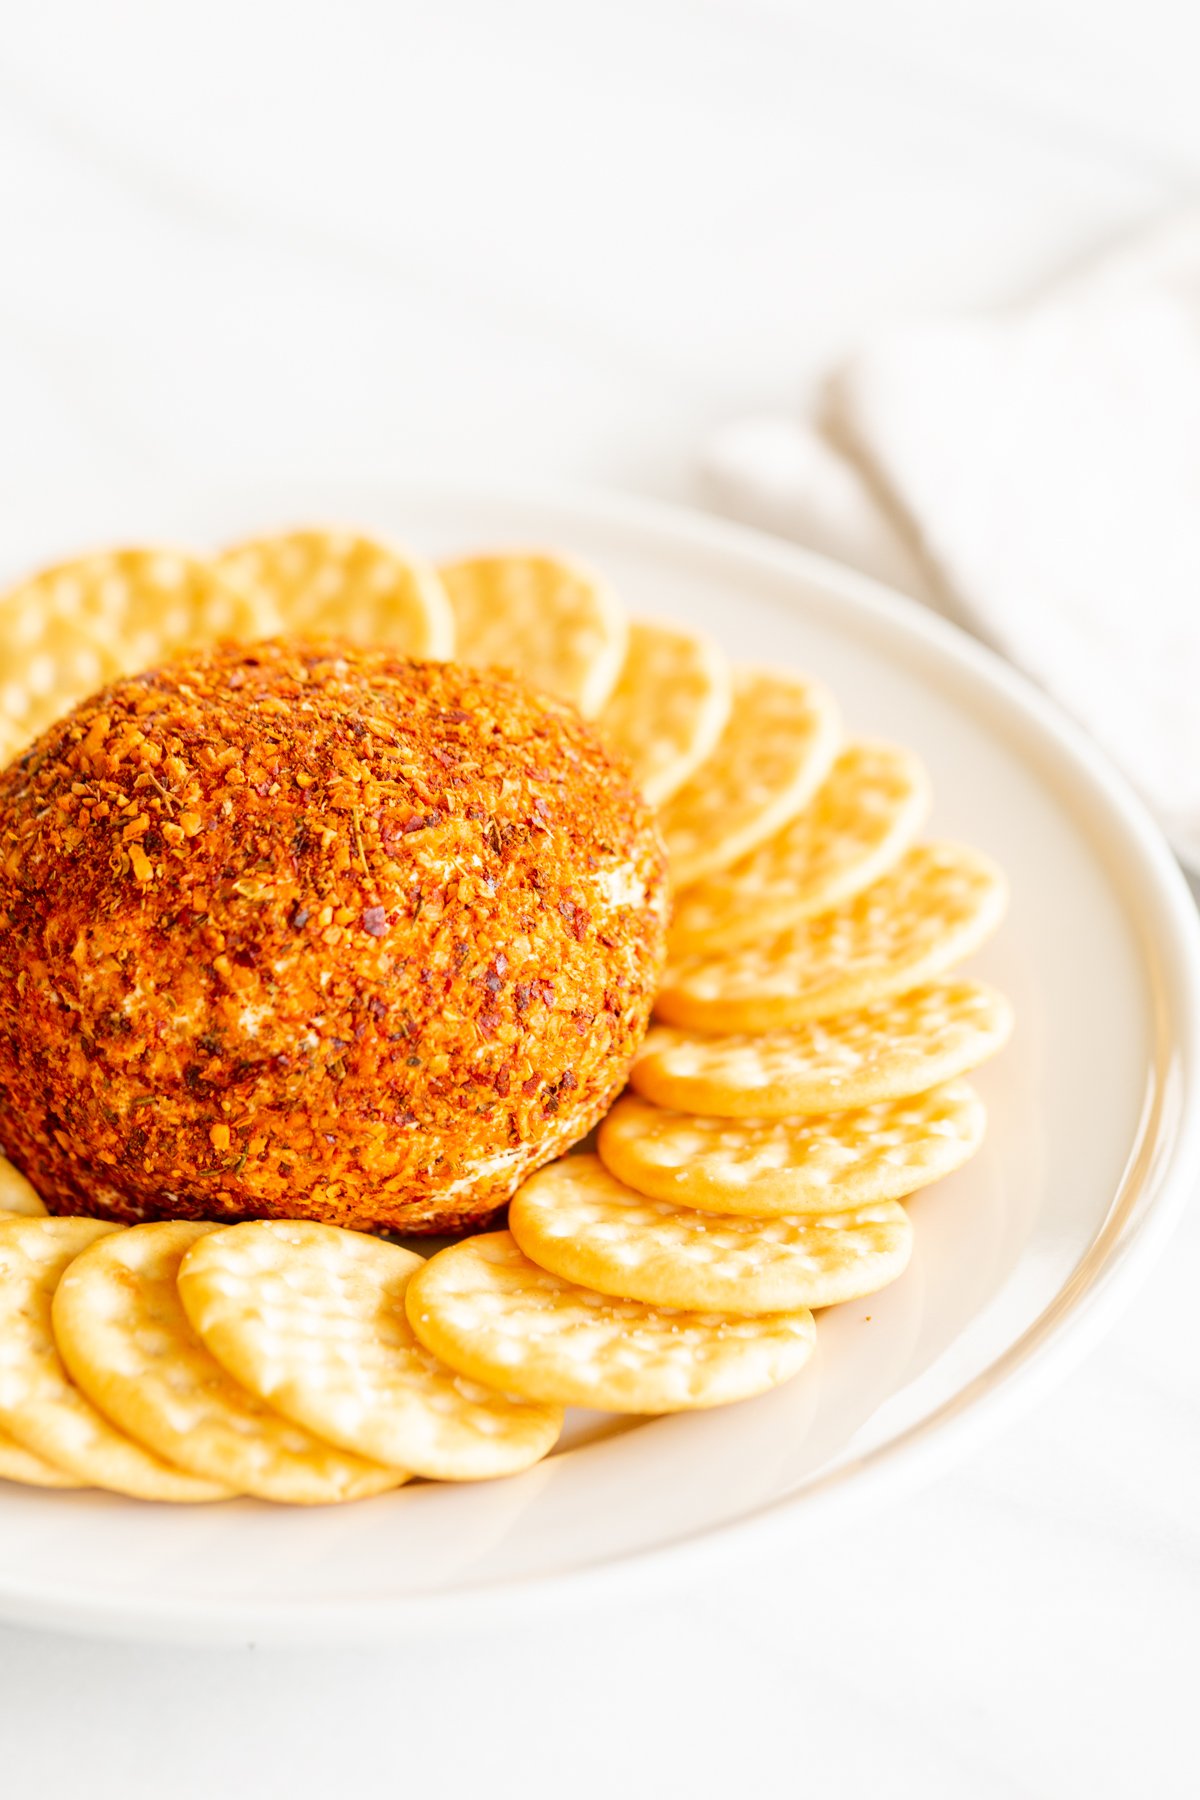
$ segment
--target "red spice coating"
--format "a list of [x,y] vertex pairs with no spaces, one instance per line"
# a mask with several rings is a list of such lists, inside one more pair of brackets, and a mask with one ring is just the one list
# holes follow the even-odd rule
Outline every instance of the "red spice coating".
[[620,1089],[647,1021],[662,962],[667,901],[666,863],[654,819],[628,775],[573,710],[499,674],[329,642],[281,642],[192,653],[86,700],[0,775],[0,1145],[56,1212],[85,1211],[115,1218],[304,1216],[359,1228],[430,1232],[485,1225],[524,1177],[590,1130]]

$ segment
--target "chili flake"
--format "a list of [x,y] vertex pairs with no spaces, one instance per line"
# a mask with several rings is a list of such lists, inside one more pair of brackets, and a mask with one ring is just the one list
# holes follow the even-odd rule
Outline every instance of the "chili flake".
[[[571,708],[494,671],[420,662],[331,640],[214,647],[114,684],[56,724],[0,778],[0,1146],[34,1181],[52,1212],[85,1211],[131,1222],[156,1217],[304,1216],[369,1229],[443,1231],[487,1222],[523,1177],[581,1137],[612,1103],[645,1029],[662,961],[667,899],[665,860],[653,815],[592,731]],[[645,892],[642,906],[616,905],[612,893]],[[536,789],[554,783],[553,809]]]

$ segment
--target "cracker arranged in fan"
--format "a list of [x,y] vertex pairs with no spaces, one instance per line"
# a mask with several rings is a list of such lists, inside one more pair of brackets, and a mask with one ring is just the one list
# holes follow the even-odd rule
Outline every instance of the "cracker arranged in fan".
[[133,548],[85,556],[42,571],[0,595],[0,765],[77,702],[119,675],[138,672],[178,648],[219,639],[253,640],[271,635],[279,621],[268,600],[235,587],[203,560],[174,550]]
[[313,636],[345,636],[358,643],[391,648],[419,658],[446,659],[454,653],[454,622],[448,598],[433,567],[376,539],[355,532],[307,529],[250,539],[229,547],[216,560],[215,567],[243,592],[277,612],[281,630]]
[[798,1113],[833,1111],[921,1093],[971,1070],[1001,1048],[1011,1032],[1011,1008],[1001,993],[979,982],[946,979],[863,1008],[778,1032],[705,1036],[668,1026],[652,1027],[634,1061],[629,1080],[636,1091],[658,1105],[684,1112],[746,1118],[779,1118]]
[[735,672],[732,711],[713,753],[662,808],[661,821],[677,890],[733,863],[778,832],[808,804],[830,770],[839,745],[840,727],[837,705],[825,687],[799,676],[744,668]]
[[80,1218],[26,1218],[0,1221],[0,1426],[24,1448],[78,1482],[144,1499],[181,1502],[226,1498],[230,1490],[222,1484],[196,1479],[172,1459],[159,1457],[126,1437],[74,1382],[64,1366],[52,1322],[52,1303],[63,1277],[80,1254],[106,1237],[121,1236],[120,1228],[103,1221]]
[[379,1463],[440,1480],[474,1480],[513,1474],[546,1456],[561,1432],[561,1408],[517,1400],[464,1379],[418,1343],[405,1315],[404,1292],[423,1259],[407,1250],[367,1235],[311,1222],[254,1221],[201,1236],[187,1253],[179,1272],[179,1292],[189,1319],[213,1355],[245,1389],[327,1441]]
[[0,1215],[45,1216],[46,1210],[35,1188],[6,1157],[0,1156]]
[[[95,903],[53,914],[63,966],[5,964],[1,1142],[34,1180],[0,1156],[0,1479],[184,1501],[243,1495],[301,1505],[379,1496],[417,1476],[460,1483],[519,1474],[555,1449],[567,1405],[646,1415],[716,1406],[767,1391],[806,1367],[816,1340],[812,1311],[866,1297],[903,1274],[914,1244],[905,1198],[963,1165],[983,1140],[986,1109],[962,1076],[1004,1045],[1013,1017],[1001,993],[947,972],[985,940],[1005,907],[1004,876],[979,851],[917,840],[931,797],[920,759],[896,746],[842,738],[839,708],[819,681],[731,664],[702,631],[634,620],[599,577],[539,549],[464,556],[438,570],[360,532],[305,529],[246,540],[212,559],[135,549],[63,563],[0,597],[0,763],[92,689],[190,645],[294,633],[299,641],[231,655],[230,692],[279,656],[300,658],[273,716],[302,714],[300,736],[265,732],[274,762],[258,764],[259,710],[243,730],[178,723],[165,755],[150,724],[156,681],[198,682],[191,666],[133,680],[133,729],[113,727],[120,689],[58,726],[57,793],[34,756],[0,781],[0,948],[32,944],[94,825],[105,830]],[[397,1143],[425,1184],[419,1229],[490,1220],[510,1194],[509,1228],[449,1243],[425,1261],[400,1245],[334,1224],[350,1176],[375,1197],[381,1147]],[[455,731],[428,756],[350,699],[314,750],[313,636],[338,637],[335,710],[361,680],[383,708],[377,661],[446,689],[434,716]],[[104,1054],[139,1071],[131,1107],[114,1077],[94,1120],[21,1087],[29,1061],[22,1005],[29,978],[66,1000],[61,1067],[82,1067],[94,1095]],[[329,1089],[319,1133],[297,1132],[280,1167],[289,1218],[239,1211],[235,1195],[293,1128],[314,1082]],[[618,831],[568,832],[597,803],[608,776],[638,820],[644,863],[606,868]],[[218,1210],[225,1216],[134,1225],[45,1215],[45,1206],[123,1204],[135,1159],[145,1190],[128,1216]],[[97,917],[139,920],[123,954],[100,960],[117,996],[88,1037]],[[182,814],[175,765],[201,749],[219,787],[213,820]],[[409,835],[438,831],[430,877],[383,905],[383,872],[416,856]],[[404,805],[375,804],[360,766],[363,737],[388,744]],[[163,1081],[162,1036],[185,1018],[201,1052],[183,1081]],[[319,931],[319,984],[268,1047],[267,1023],[278,1023]],[[552,806],[522,782],[549,782],[553,731],[579,781]],[[224,982],[216,998],[165,976],[166,945]],[[510,668],[550,701],[484,675],[425,665],[449,658]],[[519,1175],[599,1120],[595,1152],[560,1156],[517,1185]],[[180,1197],[184,1129],[212,1198]],[[136,1057],[125,1021],[148,994],[162,1003]],[[586,943],[600,976],[594,992],[571,985],[576,947]],[[667,889],[660,826],[676,905],[660,983]],[[365,1111],[349,1092],[350,1070],[370,1069]],[[598,1043],[612,1064],[590,1087],[585,1063]],[[177,928],[181,908],[207,932],[199,949]],[[282,889],[273,854],[279,814],[287,825]],[[522,745],[517,775],[498,774],[508,740]],[[656,1023],[629,1061],[657,987]],[[215,877],[195,874],[207,844]],[[483,1207],[463,1196],[489,1180]],[[40,848],[45,820],[64,833]]]
[[76,619],[40,606],[37,597],[13,604],[11,595],[0,601],[0,767],[10,762],[76,699],[99,688],[113,672],[113,657],[104,645],[85,635]]
[[711,1407],[762,1392],[797,1373],[811,1355],[815,1330],[808,1310],[796,1310],[755,1318],[729,1312],[677,1310],[610,1298],[549,1273],[525,1257],[508,1231],[502,1231],[455,1243],[430,1260],[408,1285],[407,1306],[414,1332],[433,1352],[471,1378],[539,1400],[620,1412],[650,1413]]
[[573,703],[586,718],[600,714],[620,678],[628,640],[628,624],[622,604],[604,582],[580,565],[546,553],[513,551],[466,557],[442,565],[439,572],[453,610],[456,658],[466,663],[495,665],[514,670],[536,688]]
[[76,1383],[130,1436],[199,1477],[257,1497],[298,1504],[322,1504],[380,1493],[403,1482],[404,1475],[333,1448],[271,1409],[227,1374],[191,1328],[177,1293],[176,1276],[184,1254],[216,1226],[187,1220],[133,1226],[94,1243],[66,1272],[55,1296],[53,1324],[62,1356]]
[[34,1487],[76,1489],[82,1483],[28,1450],[5,1432],[0,1431],[0,1479]]
[[599,1156],[609,1170],[629,1187],[646,1196],[712,1212],[759,1216],[849,1209],[885,1200],[903,1198],[965,1164],[982,1141],[987,1117],[982,1100],[965,1081],[954,1081],[928,1091],[859,1109],[768,1119],[715,1117],[664,1110],[631,1092],[622,1097],[603,1121],[596,1136]]
[[640,789],[652,804],[661,805],[695,773],[713,751],[728,721],[732,704],[732,671],[722,649],[706,635],[671,624],[633,620],[630,625],[628,647],[619,680],[596,724],[607,741],[630,761]]
[[613,1176],[596,1156],[570,1156],[535,1175],[519,1190],[510,1207],[509,1228],[519,1248],[538,1266],[588,1289],[657,1306],[756,1315],[832,1305],[876,1292],[903,1273],[912,1252],[912,1228],[904,1208],[891,1200],[849,1211],[762,1217],[705,1212],[642,1196]]
[[936,978],[977,949],[998,926],[1007,900],[1006,882],[994,863],[977,851],[953,844],[926,844],[911,849],[889,874],[849,902],[799,923],[786,932],[737,947],[670,959],[656,1001],[656,1014],[662,1021],[709,1032],[772,1031],[864,1006]]
[[784,828],[731,866],[687,887],[677,895],[669,942],[674,955],[744,944],[783,931],[804,919],[844,903],[885,875],[913,843],[930,809],[930,786],[923,764],[913,753],[894,745],[858,741],[845,745],[811,802]]

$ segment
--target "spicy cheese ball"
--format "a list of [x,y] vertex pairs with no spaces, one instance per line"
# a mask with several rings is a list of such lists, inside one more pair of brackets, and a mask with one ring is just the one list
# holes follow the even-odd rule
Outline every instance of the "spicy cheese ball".
[[439,1233],[484,1224],[527,1174],[587,1132],[618,1093],[646,1025],[662,961],[667,903],[666,863],[653,817],[628,775],[574,711],[504,675],[327,642],[279,642],[198,652],[108,688],[61,720],[0,777],[0,1147],[34,1182],[51,1212],[85,1211],[118,1219],[304,1217],[360,1228]]

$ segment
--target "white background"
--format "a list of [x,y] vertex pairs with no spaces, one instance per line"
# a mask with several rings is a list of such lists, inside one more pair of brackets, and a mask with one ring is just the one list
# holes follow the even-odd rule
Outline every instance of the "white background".
[[[0,50],[0,530],[19,537],[24,517],[60,508],[64,526],[98,495],[240,475],[564,476],[687,498],[705,431],[740,412],[785,404],[875,320],[1017,296],[1086,251],[1200,193],[1200,14],[1191,0],[725,0],[442,0],[430,5],[42,0],[4,10]],[[94,1800],[367,1792],[522,1796],[733,1792],[904,1797],[1193,1795],[1200,1784],[1192,1732],[1200,1600],[1200,1380],[1196,1325],[1200,1231],[1194,1216],[1122,1326],[1051,1401],[931,1492],[841,1530],[743,1550],[708,1586],[654,1583],[641,1603],[363,1653],[145,1650],[0,1629],[4,1793]]]

